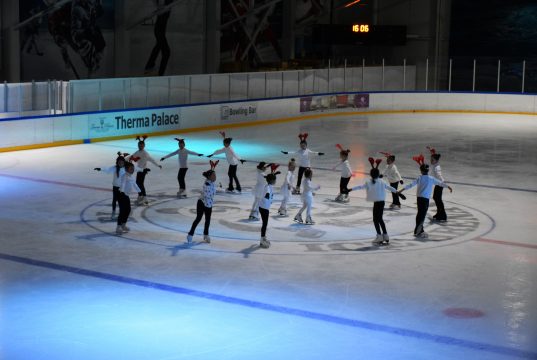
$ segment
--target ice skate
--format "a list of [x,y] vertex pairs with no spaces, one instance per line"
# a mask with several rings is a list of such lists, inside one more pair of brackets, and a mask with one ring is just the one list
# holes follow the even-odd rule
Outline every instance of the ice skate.
[[315,223],[311,217],[307,217],[305,224],[310,225],[314,225]]
[[394,209],[396,205],[392,203],[393,204],[390,204],[389,208],[392,209]]
[[266,249],[270,247],[270,241],[268,241],[266,237],[262,237],[260,242],[260,246],[261,248],[265,248]]
[[281,216],[287,216],[287,210],[285,209],[279,209],[278,211],[278,215]]
[[236,192],[232,189],[228,189],[230,188],[226,189],[226,193],[229,193],[232,194]]
[[428,234],[424,231],[421,231],[423,232],[413,235],[417,238],[425,239],[428,238]]
[[143,198],[143,205],[148,205],[149,203],[149,201],[145,195]]
[[342,202],[345,203],[349,203],[350,199],[348,195],[349,194],[345,194],[343,197],[343,198]]
[[375,240],[373,240],[372,244],[376,246],[378,246],[382,244],[384,240],[383,235],[381,234],[377,234]]
[[124,233],[125,232],[129,232],[130,230],[130,228],[125,225],[127,224],[122,224],[121,227]]
[[401,209],[401,205],[394,205],[393,210],[400,210]]
[[389,235],[387,234],[383,234],[383,240],[385,243],[389,243]]
[[300,195],[300,190],[298,189],[294,189],[292,192],[293,195]]
[[297,222],[298,223],[303,223],[303,220],[300,214],[298,214],[294,217],[293,221]]
[[123,230],[121,226],[119,224],[116,228],[116,234],[121,235],[123,232]]
[[334,201],[337,202],[343,202],[343,198],[344,200],[343,194],[339,194],[335,199]]
[[138,206],[143,204],[143,199],[144,197],[140,195],[139,195],[136,201],[136,205],[138,205]]
[[190,244],[192,243],[193,236],[189,234],[187,236],[187,243]]
[[210,243],[211,241],[211,239],[209,235],[204,235],[204,238],[203,238],[206,243]]
[[115,211],[112,211],[112,213],[110,219],[110,220],[114,221],[112,220],[115,220]]
[[177,198],[186,198],[186,193],[184,189],[180,189],[177,193]]

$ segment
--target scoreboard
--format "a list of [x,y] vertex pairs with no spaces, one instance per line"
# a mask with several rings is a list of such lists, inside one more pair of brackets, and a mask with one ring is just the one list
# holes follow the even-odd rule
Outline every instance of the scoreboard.
[[400,46],[406,44],[406,26],[396,26],[374,25],[366,23],[355,23],[357,24],[344,25],[336,24],[338,25],[318,24],[314,25],[313,32],[313,39],[314,43],[321,44],[352,45],[366,45],[370,46],[375,45]]

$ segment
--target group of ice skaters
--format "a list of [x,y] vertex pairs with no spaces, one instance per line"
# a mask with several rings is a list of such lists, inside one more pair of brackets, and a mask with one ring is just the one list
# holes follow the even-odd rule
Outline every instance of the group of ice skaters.
[[[398,190],[399,184],[403,184],[403,180],[395,164],[395,155],[385,152],[380,153],[386,157],[387,165],[382,172],[378,169],[383,159],[368,158],[371,165],[370,178],[361,185],[347,188],[353,174],[349,162],[349,151],[338,144],[340,162],[332,169],[341,168],[340,191],[334,201],[342,203],[349,203],[349,192],[366,189],[366,201],[373,202],[373,222],[377,234],[373,245],[389,245],[389,238],[383,218],[385,203],[386,191],[392,192],[392,201],[390,208],[396,210],[401,208],[400,198],[406,199],[402,192],[417,185],[417,211],[414,237],[427,239],[428,235],[423,229],[431,195],[435,201],[437,213],[433,217],[434,221],[443,222],[448,220],[442,199],[443,187],[453,190],[443,179],[439,162],[441,155],[433,148],[428,147],[432,169],[432,176],[422,154],[412,157],[418,163],[421,175],[413,181]],[[113,174],[112,220],[115,216],[116,203],[120,204],[116,232],[119,235],[129,231],[127,223],[131,208],[129,195],[134,192],[138,192],[137,205],[148,205],[144,183],[146,175],[151,170],[146,167],[149,161],[160,168],[163,167],[145,151],[145,141],[148,136],[136,137],[138,144],[138,151],[131,155],[119,153],[114,167],[94,169]],[[287,216],[287,206],[291,195],[301,195],[302,206],[293,220],[298,223],[309,225],[315,224],[311,216],[314,194],[320,187],[312,182],[313,173],[310,161],[311,154],[321,156],[325,153],[310,150],[306,141],[308,133],[299,134],[300,148],[296,151],[282,151],[283,154],[296,155],[288,163],[286,175],[280,191],[283,199],[277,213],[281,216]],[[260,162],[257,166],[257,181],[253,191],[254,199],[249,220],[262,220],[260,247],[269,249],[270,243],[266,236],[270,208],[272,204],[279,165],[272,163]],[[205,215],[203,238],[205,242],[210,243],[209,229],[216,188],[216,171],[218,161],[209,161],[210,169],[202,173],[204,180],[202,190],[196,206],[196,217],[187,236],[187,243],[192,243],[195,229]],[[225,192],[232,193],[241,193],[241,187],[237,175],[238,164],[246,161],[238,156],[231,146],[232,138],[226,137],[225,132],[221,132],[224,147],[209,154],[207,158],[224,153],[229,166],[228,170],[229,184]],[[160,162],[177,154],[179,161],[179,169],[177,178],[179,185],[178,198],[186,198],[185,176],[188,169],[188,155],[203,156],[203,154],[186,149],[184,139],[177,138],[179,149],[161,158]],[[295,186],[295,171],[298,164],[298,174]],[[301,216],[306,210],[306,222]],[[271,173],[265,174],[269,168]]]

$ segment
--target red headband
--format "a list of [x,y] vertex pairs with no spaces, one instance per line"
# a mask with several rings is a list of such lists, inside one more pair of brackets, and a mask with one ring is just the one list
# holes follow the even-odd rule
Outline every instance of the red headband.
[[431,155],[435,155],[436,154],[436,150],[434,148],[427,146],[426,148],[430,151]]
[[220,135],[224,138],[226,138],[226,136],[225,131],[219,131]]
[[387,158],[391,156],[392,156],[394,155],[388,152],[384,152],[380,151],[382,152],[378,152],[382,154]]
[[371,165],[372,168],[378,168],[378,167],[382,161],[382,159],[374,159],[373,157],[369,157],[368,160]]
[[219,160],[214,161],[210,160],[210,164],[211,170],[214,170],[218,164],[219,162]]
[[425,160],[423,154],[421,154],[417,156],[413,156],[412,159],[417,162],[420,166],[425,164]]
[[308,136],[308,133],[302,133],[304,134],[299,134],[298,136],[301,142],[307,141],[306,140]]
[[149,137],[146,135],[142,135],[144,136],[138,136],[137,135],[136,140],[141,142],[145,142],[145,140]]

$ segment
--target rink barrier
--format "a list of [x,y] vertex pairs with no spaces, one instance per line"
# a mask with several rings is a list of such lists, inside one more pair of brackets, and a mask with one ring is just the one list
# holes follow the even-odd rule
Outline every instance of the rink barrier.
[[[505,115],[537,115],[537,96],[528,94],[450,93],[412,92],[408,93],[392,92],[375,92],[371,93],[347,92],[345,93],[326,93],[299,97],[295,96],[269,99],[257,99],[174,106],[143,108],[120,111],[91,112],[75,114],[36,116],[12,119],[0,119],[0,132],[10,135],[0,139],[0,152],[4,152],[126,139],[142,134],[157,136],[245,127],[346,116],[419,113],[448,114],[459,113]],[[303,103],[309,106],[314,103],[321,104],[322,110],[304,107]],[[356,100],[365,99],[363,104]]]

